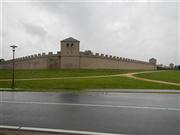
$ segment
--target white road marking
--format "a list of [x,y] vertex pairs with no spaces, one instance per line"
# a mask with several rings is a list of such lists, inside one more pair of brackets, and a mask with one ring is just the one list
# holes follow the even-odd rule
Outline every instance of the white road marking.
[[59,133],[72,134],[87,135],[128,135],[126,134],[120,134],[106,133],[96,132],[80,131],[73,130],[57,129],[52,129],[42,128],[26,127],[10,126],[0,125],[0,129],[7,129],[18,130],[29,131],[40,132],[44,132]]
[[160,110],[164,110],[179,111],[180,109],[180,108],[167,108],[161,107],[145,106],[140,106],[124,105],[111,105],[95,104],[83,104],[67,103],[63,103],[47,102],[34,102],[18,101],[1,101],[1,103],[14,104],[30,104],[45,105],[55,105],[70,106],[74,106],[89,107],[100,107],[115,108],[121,108],[136,109],[145,109]]
[[20,127],[16,126],[12,126],[0,125],[1,130],[2,128],[7,129],[18,129]]

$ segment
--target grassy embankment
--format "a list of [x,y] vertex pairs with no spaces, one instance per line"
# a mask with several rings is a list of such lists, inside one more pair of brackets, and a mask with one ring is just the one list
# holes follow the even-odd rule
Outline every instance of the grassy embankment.
[[[64,77],[73,77],[90,76],[109,75],[118,74],[133,72],[141,71],[139,70],[104,70],[99,70],[81,69],[52,69],[50,70],[16,70],[15,73],[15,77],[18,79],[35,78],[47,78]],[[12,71],[10,70],[0,70],[0,79],[11,79],[12,77]]]
[[134,76],[140,77],[143,78],[145,78],[155,80],[165,81],[167,82],[180,83],[180,71],[165,71],[161,72],[147,73],[138,74]]
[[[59,91],[60,89],[71,90],[95,89],[180,89],[179,86],[177,86],[162,84],[150,82],[141,81],[128,78],[124,77],[104,77],[102,78],[88,78],[58,79],[50,80],[52,79],[44,80],[16,80],[16,88],[19,88],[28,89],[31,91]],[[133,72],[137,72],[137,70],[17,70],[15,75],[17,79],[34,78],[44,78],[65,77],[71,77],[90,76],[109,75],[126,73]],[[0,79],[9,79],[11,78],[12,72],[8,70],[0,70]],[[0,81],[0,88],[7,88],[11,87],[11,81]],[[169,72],[167,75],[169,76]]]

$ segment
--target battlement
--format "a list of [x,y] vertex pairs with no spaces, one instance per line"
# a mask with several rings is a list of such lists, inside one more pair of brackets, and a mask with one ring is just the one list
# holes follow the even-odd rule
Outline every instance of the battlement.
[[151,63],[144,61],[143,61],[132,59],[127,58],[123,57],[114,56],[105,54],[96,53],[92,54],[94,53],[89,53],[89,54],[84,52],[80,52],[80,57],[90,57],[99,58],[108,59],[120,61],[125,62],[139,63],[144,64],[151,64]]
[[[40,53],[27,56],[16,58],[15,57],[15,61],[19,62],[17,61],[23,61],[35,59],[44,58],[58,56],[62,55],[60,54],[62,53],[58,51],[58,52],[54,54],[53,52],[48,52],[47,54],[43,52],[44,53]],[[6,63],[11,62],[12,62],[12,58],[11,60],[7,60]]]
[[[148,62],[122,57],[116,56],[100,53],[94,53],[90,50],[85,50],[87,51],[80,52],[80,41],[77,40],[70,37],[70,38],[61,41],[61,52],[58,51],[57,53],[50,52],[46,53],[41,53],[30,55],[24,57],[20,57],[15,59],[15,67],[18,69],[39,69],[64,68],[77,68],[98,69],[102,68],[102,69],[106,68],[111,69],[156,69],[156,59],[152,58]],[[0,68],[8,69],[12,68],[12,60],[13,59],[2,62],[1,61]]]
[[[96,53],[92,54],[94,53],[90,53],[80,52],[80,57],[87,57],[100,58],[104,59],[115,60],[125,62],[137,63],[146,64],[153,64],[148,62],[132,59],[131,59],[123,57],[119,57],[105,54]],[[32,55],[22,57],[14,59],[16,60],[14,61],[23,61],[35,59],[44,58],[50,57],[61,56],[61,52],[58,51],[58,52],[54,54],[53,52],[48,52],[47,54],[43,52],[44,53],[40,53]],[[7,60],[6,63],[13,61],[11,60]]]

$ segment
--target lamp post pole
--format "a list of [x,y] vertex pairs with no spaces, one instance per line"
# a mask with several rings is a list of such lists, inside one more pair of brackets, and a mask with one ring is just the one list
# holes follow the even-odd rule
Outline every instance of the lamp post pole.
[[13,69],[12,73],[13,71],[12,76],[12,88],[16,87],[15,86],[14,76],[15,64],[15,59],[14,61],[15,57],[15,48],[17,48],[17,46],[13,45],[9,47],[12,47],[13,55],[13,64],[12,71]]

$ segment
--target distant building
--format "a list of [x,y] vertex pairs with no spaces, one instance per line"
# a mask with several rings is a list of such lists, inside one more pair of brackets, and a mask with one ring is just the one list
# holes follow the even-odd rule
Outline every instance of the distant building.
[[180,70],[180,65],[176,65],[175,68],[176,70]]
[[[47,54],[43,53],[41,54],[37,54],[29,56],[18,58],[15,59],[15,68],[18,69],[70,69],[147,69],[149,70],[156,69],[156,64],[157,60],[153,58],[150,59],[149,62],[132,59],[113,56],[112,55],[108,55],[96,53],[95,54],[89,50],[88,51],[80,52],[80,41],[77,40],[71,37],[61,41],[61,52],[59,51],[55,54],[54,55],[51,51]],[[12,66],[12,60],[7,60],[0,64],[0,68],[3,69],[10,69]]]
[[169,66],[170,69],[174,69],[174,64],[172,63],[170,63]]

